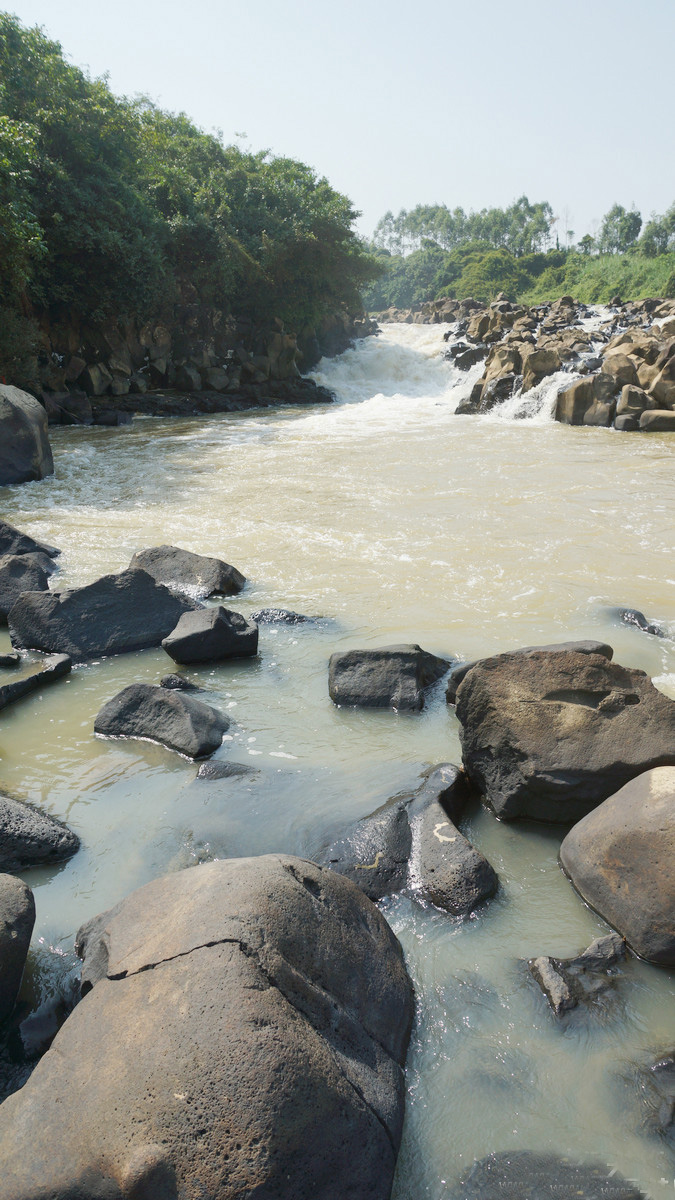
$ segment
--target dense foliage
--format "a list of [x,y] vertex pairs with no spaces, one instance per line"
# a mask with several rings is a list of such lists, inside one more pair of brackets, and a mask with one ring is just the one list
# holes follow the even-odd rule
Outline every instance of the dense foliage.
[[92,80],[65,60],[60,46],[6,14],[0,14],[0,307],[3,327],[40,309],[98,320],[111,316],[145,316],[187,297],[259,318],[274,313],[294,326],[316,321],[336,307],[358,305],[361,287],[375,276],[378,269],[353,230],[356,215],[349,201],[303,163],[228,146],[196,128],[185,115],[171,115],[146,102],[115,98],[104,80]]

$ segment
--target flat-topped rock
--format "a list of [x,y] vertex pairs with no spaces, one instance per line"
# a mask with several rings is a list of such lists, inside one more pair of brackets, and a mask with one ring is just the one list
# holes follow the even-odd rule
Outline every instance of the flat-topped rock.
[[405,1093],[403,1067],[413,1013],[413,996],[398,943],[378,909],[351,882],[296,857],[268,855],[209,863],[151,882],[79,930],[77,945],[83,960],[83,996],[24,1087],[0,1105],[0,1195],[3,1200],[58,1200],[205,1196],[234,1200],[253,1194],[284,1200],[389,1199],[401,1134]]
[[610,925],[625,937],[630,947],[643,958],[660,965],[675,966],[675,876],[672,869],[675,858],[675,765],[654,768],[633,779],[572,828],[560,846],[560,862],[578,892]]
[[152,576],[157,582],[190,595],[196,599],[204,599],[215,594],[227,596],[238,594],[246,583],[245,577],[234,567],[220,559],[201,555],[175,546],[163,545],[137,552],[133,557],[129,566],[133,569],[142,569]]
[[620,666],[600,655],[566,651],[504,654],[480,661],[468,673],[457,691],[457,716],[460,721],[464,768],[500,818],[511,819],[521,816],[547,821],[570,822],[580,819],[634,777],[655,766],[675,764],[675,702],[657,690],[644,672]]
[[258,626],[244,618],[242,614],[221,606],[217,606],[183,614],[172,632],[162,640],[162,648],[179,664],[205,663],[233,658],[255,656],[258,648]]
[[212,753],[221,745],[223,735],[229,727],[230,721],[224,714],[183,691],[146,684],[132,684],[124,689],[102,707],[95,720],[94,731],[104,736],[148,739],[157,742],[190,758],[202,758]]
[[69,654],[74,661],[82,661],[100,656],[124,653],[159,645],[175,626],[182,615],[198,608],[197,604],[159,584],[144,571],[128,569],[120,573],[107,575],[82,588],[48,593],[24,593],[10,611],[8,621],[11,639],[15,646]]
[[[512,653],[527,654],[534,650],[552,651],[557,653],[572,650],[579,653],[592,654],[599,654],[609,660],[613,659],[613,648],[605,643],[593,640],[582,640],[523,647],[509,652]],[[448,703],[454,704],[456,700],[457,689],[470,670],[481,660],[473,660],[455,665],[449,673],[446,691],[446,698]]]
[[341,705],[356,705],[372,707],[420,710],[424,705],[424,690],[442,677],[451,665],[449,661],[424,651],[416,644],[405,644],[374,649],[358,649],[334,653],[329,660],[329,694],[334,703]]
[[0,871],[11,871],[42,864],[52,864],[67,860],[80,848],[79,838],[66,825],[31,805],[11,797],[0,794]]

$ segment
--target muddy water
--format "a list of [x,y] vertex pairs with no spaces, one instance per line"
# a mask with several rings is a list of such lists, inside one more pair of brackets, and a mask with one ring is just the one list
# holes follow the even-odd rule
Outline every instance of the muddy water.
[[[522,644],[598,636],[613,643],[618,661],[646,669],[664,691],[675,697],[675,644],[614,623],[607,607],[626,604],[674,624],[673,438],[560,427],[550,420],[556,381],[545,383],[525,406],[510,401],[487,417],[456,417],[454,407],[480,369],[462,377],[441,356],[443,328],[399,326],[322,366],[318,376],[340,396],[332,409],[292,410],[174,421],[145,419],[118,430],[59,429],[52,433],[57,475],[40,483],[0,491],[1,516],[64,549],[53,587],[81,584],[126,565],[136,549],[166,541],[222,556],[245,572],[251,584],[235,604],[244,613],[275,604],[323,619],[310,626],[261,628],[260,660],[187,671],[234,720],[218,757],[246,764],[256,773],[212,785],[196,782],[194,765],[149,742],[106,742],[93,736],[93,719],[102,703],[131,681],[157,681],[172,665],[161,650],[80,666],[63,682],[0,715],[0,786],[68,821],[83,839],[81,852],[61,869],[29,873],[39,913],[24,998],[35,1009],[73,972],[72,937],[79,923],[159,873],[211,857],[281,850],[310,855],[351,819],[365,815],[394,792],[411,787],[427,764],[459,758],[457,723],[439,688],[417,716],[337,710],[327,695],[327,658],[334,649],[412,640],[437,653],[470,658]],[[408,1109],[395,1200],[438,1200],[475,1161],[491,1151],[525,1148],[604,1160],[657,1197],[673,1194],[675,1166],[664,1144],[645,1137],[634,1086],[624,1080],[631,1063],[675,1043],[674,976],[632,959],[622,970],[616,991],[591,1017],[576,1013],[557,1025],[519,963],[536,954],[573,955],[607,927],[579,901],[556,865],[560,834],[545,828],[501,825],[488,813],[475,812],[467,830],[501,875],[500,895],[473,919],[462,923],[407,899],[389,900],[384,909],[403,944],[417,990],[418,1016],[408,1067]]]

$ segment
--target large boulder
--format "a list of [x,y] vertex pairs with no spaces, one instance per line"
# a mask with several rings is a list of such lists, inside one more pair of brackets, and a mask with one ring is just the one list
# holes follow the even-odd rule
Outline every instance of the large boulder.
[[228,596],[240,593],[246,582],[245,577],[234,567],[219,559],[201,555],[171,545],[164,545],[136,552],[129,567],[144,570],[160,583],[198,599],[203,599],[215,594]]
[[78,948],[83,960],[83,997],[24,1087],[0,1106],[0,1195],[3,1199],[126,1200],[196,1196],[233,1200],[252,1195],[283,1200],[388,1200],[392,1184],[404,1109],[403,1066],[413,1012],[413,996],[398,942],[375,906],[350,882],[299,858],[269,855],[208,863],[150,883],[79,931]]
[[76,834],[59,821],[28,804],[13,798],[0,794],[0,870],[11,871],[42,864],[54,864],[68,859],[79,849],[80,841]]
[[58,654],[49,656],[43,661],[40,669],[25,677],[0,685],[0,709],[33,692],[39,690],[46,684],[54,681],[70,673],[72,661],[68,655]]
[[9,612],[8,623],[14,646],[66,653],[75,661],[132,651],[159,645],[175,626],[182,615],[197,608],[197,604],[159,584],[142,569],[128,569],[124,572],[105,576],[84,587],[61,592],[39,593],[24,593]]
[[35,920],[35,905],[32,892],[26,884],[12,875],[0,874],[0,1023],[4,1022],[13,1010],[21,983]]
[[48,435],[48,423],[46,411],[35,398],[18,388],[0,383],[0,486],[38,480],[52,474],[54,470],[52,453]]
[[621,933],[635,952],[648,961],[671,967],[675,966],[675,877],[672,870],[675,857],[675,766],[665,766],[648,771],[628,783],[582,820],[568,834],[561,845],[560,862],[578,892],[610,925]]
[[504,1200],[505,1195],[517,1200],[551,1200],[552,1196],[559,1200],[620,1200],[647,1200],[636,1183],[625,1179],[607,1166],[595,1163],[576,1164],[567,1157],[552,1154],[539,1154],[523,1150],[496,1152],[475,1164],[458,1188],[448,1193],[448,1200]]
[[640,430],[648,432],[675,432],[675,411],[656,409],[651,411],[644,411],[641,415],[639,421],[639,426]]
[[8,613],[23,591],[49,591],[49,570],[45,569],[46,563],[51,562],[51,558],[41,561],[42,556],[29,554],[11,555],[0,556],[0,624],[6,624]]
[[[560,652],[570,650],[580,653],[589,654],[599,654],[611,661],[613,654],[613,648],[608,644],[593,640],[582,640],[523,647],[510,652],[524,655],[536,650]],[[455,704],[459,686],[469,672],[480,660],[471,661],[458,663],[449,673],[446,691],[446,699],[448,703]]]
[[241,614],[222,606],[218,606],[183,614],[175,628],[161,643],[166,652],[179,664],[203,663],[239,657],[250,657],[256,655],[258,647],[258,626],[250,622]]
[[5,521],[0,521],[0,556],[11,555],[36,554],[45,555],[51,558],[55,558],[60,554],[60,550],[50,545],[36,541],[31,536],[20,531]]
[[102,707],[95,720],[94,731],[99,735],[146,739],[157,742],[190,758],[202,758],[212,753],[221,745],[223,735],[229,727],[230,721],[224,714],[181,690],[170,689],[147,684],[132,684],[125,688]]
[[513,819],[521,816],[548,821],[571,822],[584,816],[625,783],[654,766],[675,764],[675,702],[657,690],[644,672],[623,667],[598,654],[584,654],[573,650],[535,651],[510,653],[483,660],[471,669],[458,688],[456,713],[461,725],[464,768],[500,818]]
[[329,663],[329,694],[334,703],[341,705],[359,705],[373,707],[420,710],[424,703],[424,690],[443,676],[450,667],[450,662],[423,651],[416,643],[371,649],[358,649],[332,654]]

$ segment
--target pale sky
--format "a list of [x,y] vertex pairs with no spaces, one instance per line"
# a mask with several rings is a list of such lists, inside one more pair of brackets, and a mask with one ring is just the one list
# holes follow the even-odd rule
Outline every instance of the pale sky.
[[675,105],[672,64],[675,41],[675,0],[485,0],[481,3],[434,0],[421,4],[399,0],[313,0],[221,0],[15,0],[6,7],[28,25],[39,24],[62,45],[70,60],[95,75],[106,73],[116,94],[146,94],[166,109],[185,111],[202,129],[221,129],[227,143],[246,133],[242,144],[301,159],[325,177],[364,213],[358,227],[368,236],[385,210],[441,202],[467,209],[506,205],[525,192],[531,201],[549,200],[563,228],[572,228],[578,240],[616,202],[637,206],[645,218],[675,202]]

